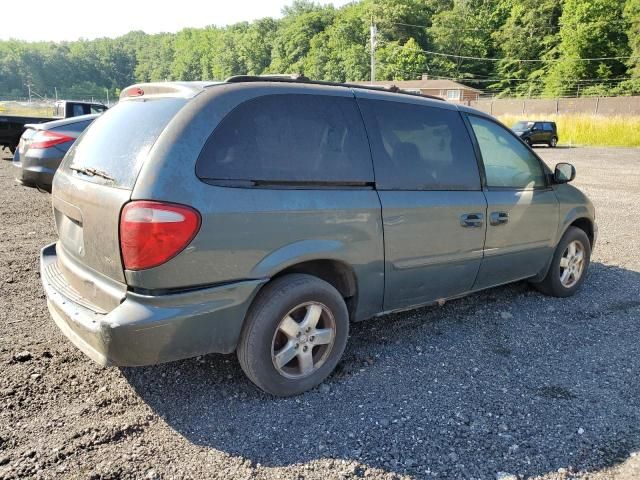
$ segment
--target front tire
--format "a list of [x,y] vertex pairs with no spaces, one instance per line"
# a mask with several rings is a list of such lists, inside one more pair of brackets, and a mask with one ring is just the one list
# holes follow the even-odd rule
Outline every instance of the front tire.
[[581,287],[585,279],[590,262],[591,246],[589,239],[584,231],[576,227],[569,227],[563,236],[556,249],[548,273],[542,282],[534,284],[537,289],[548,295],[556,297],[568,297],[574,295]]
[[302,274],[291,274],[273,280],[260,291],[246,317],[237,351],[239,362],[244,372],[253,383],[267,393],[285,397],[299,394],[317,386],[333,371],[341,357],[347,342],[349,326],[349,316],[344,299],[332,285],[314,276]]

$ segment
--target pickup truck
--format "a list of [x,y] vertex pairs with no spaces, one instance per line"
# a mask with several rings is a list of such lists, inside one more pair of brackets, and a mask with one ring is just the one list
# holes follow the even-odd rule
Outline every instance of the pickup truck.
[[12,155],[17,147],[21,136],[25,129],[25,124],[34,124],[47,122],[58,119],[67,118],[83,115],[101,113],[108,109],[106,106],[100,103],[75,101],[57,101],[54,106],[53,117],[33,117],[6,115],[0,115],[0,150],[5,147],[9,149]]

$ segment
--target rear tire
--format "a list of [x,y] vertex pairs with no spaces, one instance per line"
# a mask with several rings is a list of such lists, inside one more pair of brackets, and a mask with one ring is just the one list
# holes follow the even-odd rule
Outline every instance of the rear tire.
[[574,295],[581,287],[586,277],[588,268],[590,263],[591,245],[588,237],[584,231],[576,227],[569,227],[558,244],[546,277],[539,283],[534,283],[535,288],[547,295],[557,297],[568,297]]
[[552,138],[548,145],[549,145],[550,148],[556,148],[558,139],[556,137],[552,137]]
[[341,357],[347,342],[349,327],[349,316],[344,299],[332,285],[314,276],[303,274],[291,274],[275,279],[262,289],[254,301],[245,320],[237,350],[238,360],[244,372],[253,383],[266,392],[278,396],[290,396],[299,394],[317,386],[333,371]]

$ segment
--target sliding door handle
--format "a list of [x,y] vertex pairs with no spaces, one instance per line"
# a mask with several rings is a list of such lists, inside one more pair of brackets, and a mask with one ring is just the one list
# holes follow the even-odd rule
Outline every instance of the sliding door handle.
[[482,227],[483,223],[483,219],[484,215],[481,213],[470,213],[468,214],[463,214],[460,218],[460,222],[461,226],[466,227],[470,227],[475,228]]
[[507,212],[492,212],[490,215],[490,224],[495,226],[500,225],[502,225],[508,223],[509,217],[509,216]]

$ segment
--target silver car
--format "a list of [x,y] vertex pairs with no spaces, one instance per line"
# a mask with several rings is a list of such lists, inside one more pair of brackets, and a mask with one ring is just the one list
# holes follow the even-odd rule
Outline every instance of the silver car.
[[26,186],[37,187],[50,191],[54,175],[64,156],[81,133],[100,115],[96,114],[90,114],[38,124],[25,124],[25,131],[22,135],[18,147],[14,153],[13,162],[15,169],[15,177],[18,182]]

